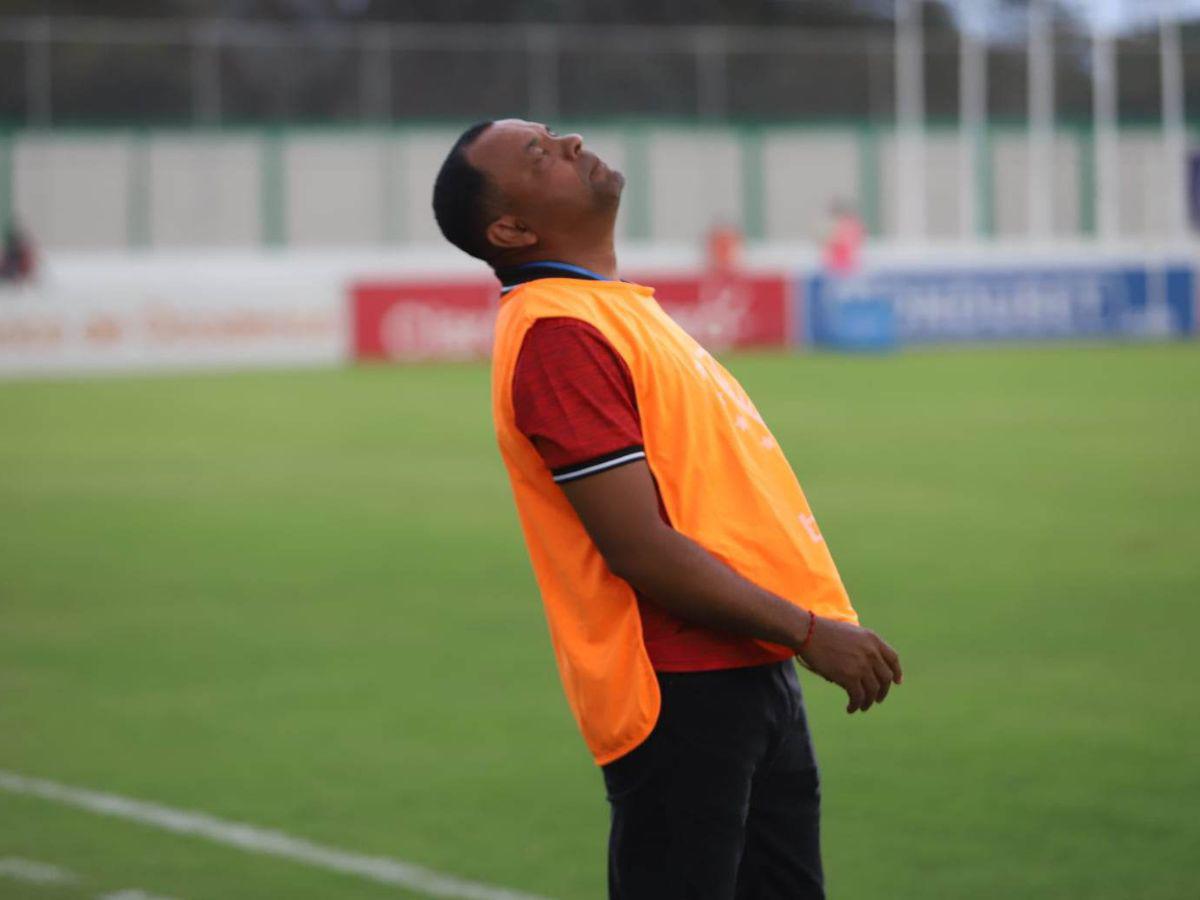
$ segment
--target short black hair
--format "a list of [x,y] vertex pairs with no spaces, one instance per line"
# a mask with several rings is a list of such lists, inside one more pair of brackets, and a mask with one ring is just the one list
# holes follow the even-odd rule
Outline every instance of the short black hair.
[[471,165],[466,156],[468,150],[481,133],[493,124],[492,119],[474,124],[460,135],[452,147],[442,165],[435,181],[432,201],[435,218],[442,233],[448,241],[470,255],[490,263],[496,250],[487,239],[486,230],[490,222],[489,213],[494,201],[494,190],[485,173]]

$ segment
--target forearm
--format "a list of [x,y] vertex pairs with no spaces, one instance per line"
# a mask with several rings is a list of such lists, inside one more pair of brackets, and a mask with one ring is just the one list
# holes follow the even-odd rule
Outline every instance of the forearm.
[[759,639],[798,649],[809,632],[811,613],[750,582],[688,537],[664,525],[651,542],[641,545],[633,551],[608,560],[611,569],[651,601],[681,619],[710,628]]

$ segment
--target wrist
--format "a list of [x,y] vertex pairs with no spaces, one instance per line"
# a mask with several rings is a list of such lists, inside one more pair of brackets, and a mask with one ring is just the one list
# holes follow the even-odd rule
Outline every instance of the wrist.
[[803,632],[800,636],[800,640],[796,648],[796,655],[801,656],[811,647],[812,641],[816,630],[817,620],[817,616],[811,610],[807,610],[807,620],[805,624]]

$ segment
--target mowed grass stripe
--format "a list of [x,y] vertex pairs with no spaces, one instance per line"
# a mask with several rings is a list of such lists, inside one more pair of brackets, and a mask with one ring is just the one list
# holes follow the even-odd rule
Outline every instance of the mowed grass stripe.
[[125,797],[23,776],[0,769],[0,790],[29,796],[107,816],[128,820],[178,834],[199,837],[254,853],[273,856],[409,889],[431,897],[467,900],[543,900],[532,895],[467,881],[393,859],[365,856],[323,846],[276,831],[259,828],[243,822],[225,821],[203,813],[173,808]]

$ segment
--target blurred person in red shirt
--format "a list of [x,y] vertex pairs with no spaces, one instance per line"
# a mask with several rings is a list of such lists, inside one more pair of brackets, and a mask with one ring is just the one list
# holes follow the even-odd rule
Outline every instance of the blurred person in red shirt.
[[743,236],[740,230],[729,224],[718,222],[706,235],[706,267],[709,274],[729,275],[737,272],[741,267],[743,243]]
[[851,204],[841,199],[836,199],[831,206],[832,225],[826,238],[823,256],[824,266],[829,273],[836,275],[852,275],[859,269],[862,245],[865,237],[865,229],[859,216]]

